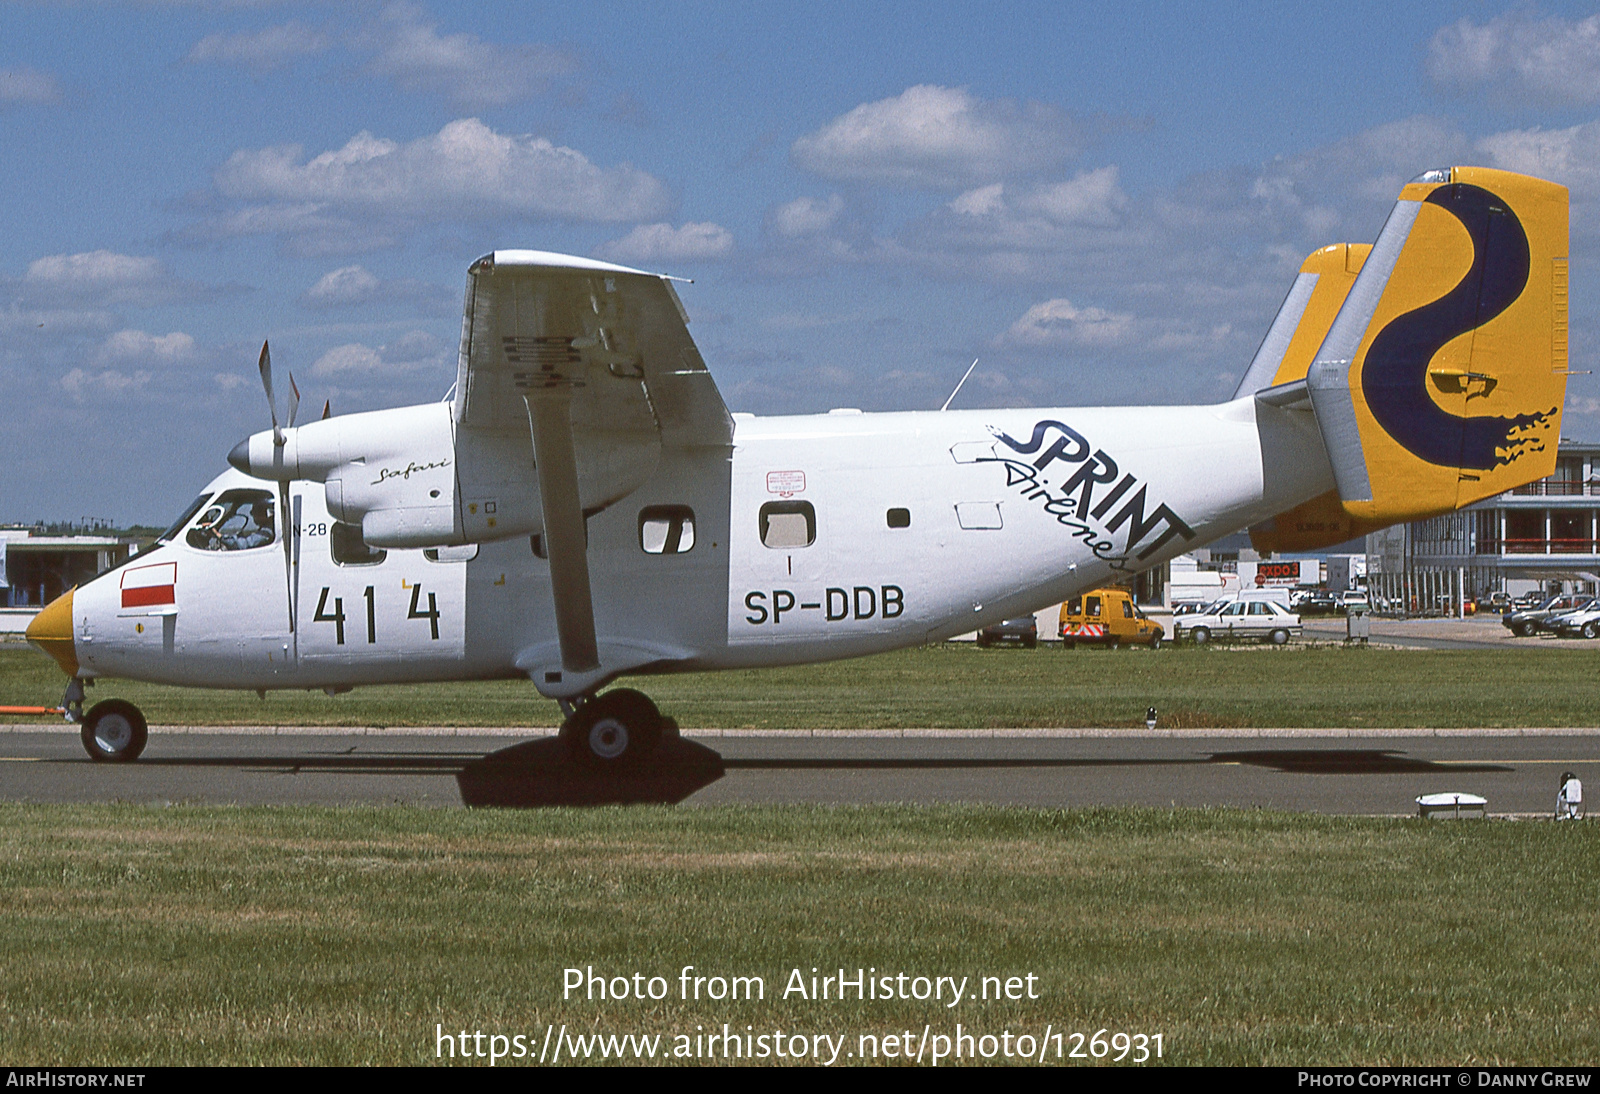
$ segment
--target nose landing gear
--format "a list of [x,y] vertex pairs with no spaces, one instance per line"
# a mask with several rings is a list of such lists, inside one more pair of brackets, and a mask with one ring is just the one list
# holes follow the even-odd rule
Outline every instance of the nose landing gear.
[[659,749],[663,736],[676,730],[676,723],[662,716],[653,702],[642,693],[633,689],[622,688],[612,690],[583,702],[569,713],[561,728],[561,737],[574,761],[597,770],[618,770],[635,767],[647,761]]
[[82,717],[81,740],[91,758],[100,762],[130,762],[138,758],[147,744],[147,722],[135,704],[119,699],[109,699],[96,704]]

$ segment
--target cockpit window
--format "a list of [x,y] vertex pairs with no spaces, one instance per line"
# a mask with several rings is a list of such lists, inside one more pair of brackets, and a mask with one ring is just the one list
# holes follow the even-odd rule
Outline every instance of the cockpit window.
[[246,550],[271,544],[275,537],[275,501],[270,491],[250,489],[235,489],[223,492],[202,514],[185,539],[188,545],[196,549],[212,551],[233,551]]
[[167,542],[175,539],[189,522],[211,498],[211,494],[207,493],[201,495],[190,504],[179,518],[158,538],[158,542]]

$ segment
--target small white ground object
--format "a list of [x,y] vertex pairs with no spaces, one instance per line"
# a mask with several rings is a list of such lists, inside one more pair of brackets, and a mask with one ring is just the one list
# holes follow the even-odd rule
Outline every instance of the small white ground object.
[[1445,792],[1420,796],[1415,799],[1419,809],[1419,816],[1426,817],[1442,816],[1452,818],[1460,818],[1464,811],[1482,817],[1486,816],[1487,799],[1475,794],[1452,792]]
[[1582,816],[1582,782],[1571,772],[1562,774],[1561,786],[1557,796],[1556,815],[1557,820],[1578,819]]

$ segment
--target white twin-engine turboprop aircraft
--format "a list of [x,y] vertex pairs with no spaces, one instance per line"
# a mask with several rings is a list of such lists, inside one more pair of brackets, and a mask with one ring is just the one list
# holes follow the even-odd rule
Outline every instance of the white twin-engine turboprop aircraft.
[[[1376,244],[1328,246],[1309,257],[1232,401],[1216,405],[777,416],[730,415],[686,328],[686,315],[668,278],[596,261],[535,251],[495,251],[470,266],[457,381],[450,401],[293,423],[250,436],[153,549],[61,597],[40,613],[27,635],[72,677],[65,706],[80,712],[85,681],[101,675],[213,688],[347,688],[383,682],[526,677],[566,712],[563,734],[578,757],[604,767],[649,756],[665,722],[649,698],[627,687],[600,691],[619,676],[790,664],[856,656],[943,639],[1123,578],[1242,527],[1267,549],[1312,548],[1395,522],[1446,512],[1552,471],[1566,379],[1567,199],[1564,187],[1489,169],[1432,170],[1406,185]],[[108,699],[82,718],[84,744],[97,760],[133,760],[145,745],[146,721],[132,704]],[[261,374],[273,401],[265,346]]]

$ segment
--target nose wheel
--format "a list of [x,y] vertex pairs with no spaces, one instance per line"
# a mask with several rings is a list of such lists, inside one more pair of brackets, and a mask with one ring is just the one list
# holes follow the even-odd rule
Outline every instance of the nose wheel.
[[147,742],[147,722],[136,706],[123,700],[109,699],[92,706],[83,719],[81,729],[81,740],[91,758],[100,762],[131,762],[141,754]]
[[585,702],[574,710],[562,725],[561,736],[574,760],[588,767],[603,770],[617,770],[638,765],[654,754],[660,745],[665,721],[654,703],[641,692],[624,688],[611,690]]

